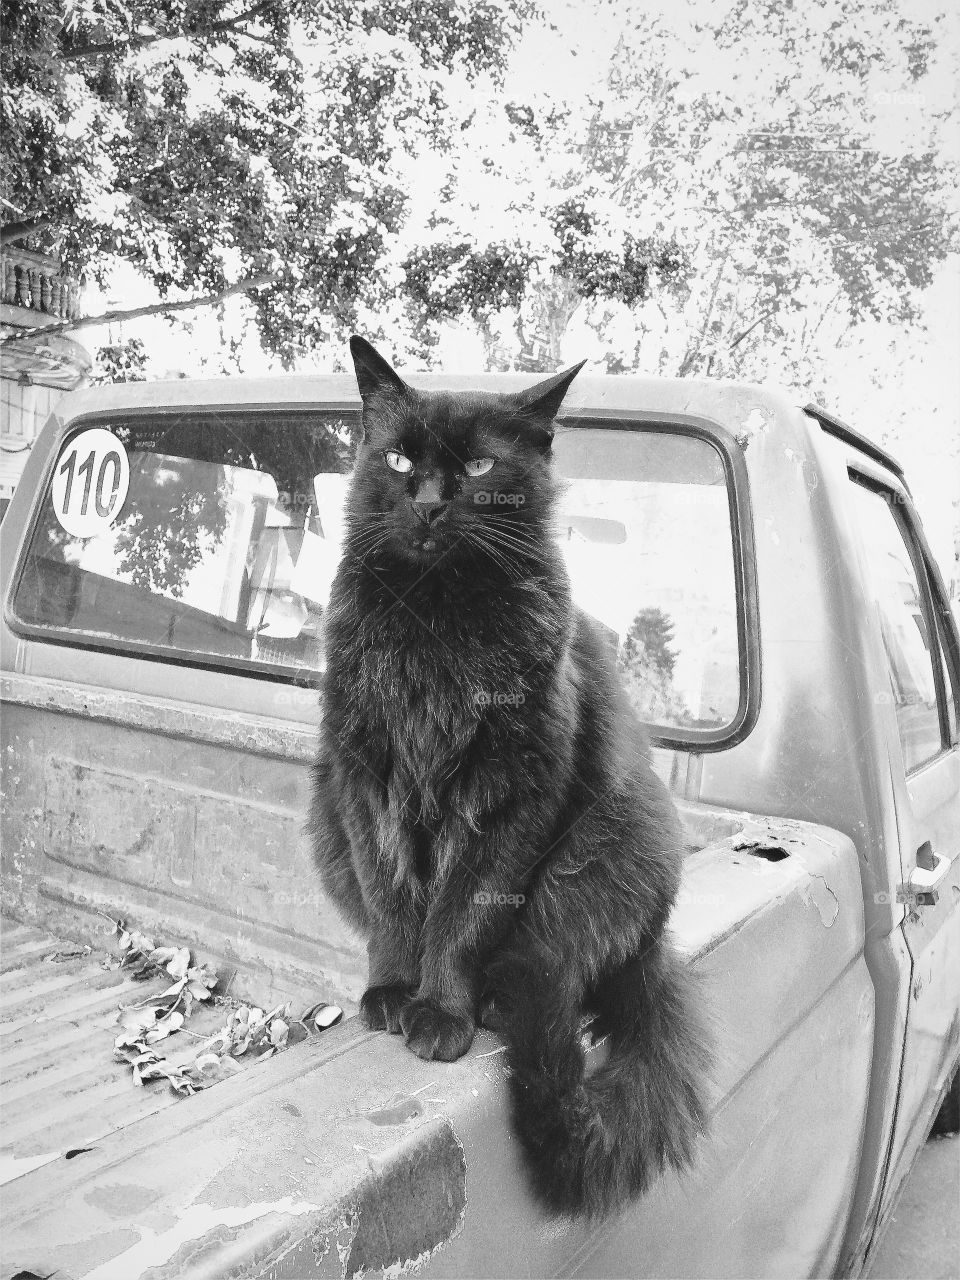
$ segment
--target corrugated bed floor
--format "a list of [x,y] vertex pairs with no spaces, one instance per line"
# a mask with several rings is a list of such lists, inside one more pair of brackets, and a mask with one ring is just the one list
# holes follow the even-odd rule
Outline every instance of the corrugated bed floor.
[[[107,1135],[165,1107],[190,1105],[164,1082],[138,1086],[128,1065],[113,1059],[118,1005],[137,1002],[169,985],[161,980],[133,981],[123,970],[103,968],[105,951],[99,954],[4,917],[0,923],[0,1184],[84,1148],[92,1148]],[[207,1034],[223,1021],[223,1009],[190,1020],[197,1033]]]

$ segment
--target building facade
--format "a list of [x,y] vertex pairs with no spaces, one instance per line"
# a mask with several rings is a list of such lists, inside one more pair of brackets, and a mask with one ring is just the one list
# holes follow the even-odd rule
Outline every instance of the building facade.
[[82,384],[89,374],[91,362],[88,352],[78,341],[61,332],[44,332],[80,317],[80,290],[78,282],[63,272],[58,258],[9,246],[3,246],[0,288],[0,498],[0,514],[4,510],[18,482],[30,447],[48,416],[62,397]]

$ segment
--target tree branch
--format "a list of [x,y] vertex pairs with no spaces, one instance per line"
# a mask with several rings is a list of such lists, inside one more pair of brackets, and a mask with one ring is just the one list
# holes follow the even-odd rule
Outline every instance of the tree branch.
[[64,50],[61,55],[65,61],[87,60],[104,54],[123,54],[159,43],[183,38],[196,39],[232,31],[238,34],[247,34],[238,30],[239,25],[269,7],[271,0],[260,0],[256,4],[229,19],[224,19],[199,27],[192,28],[188,26],[179,31],[133,36],[128,39],[85,45],[77,48]]
[[209,305],[216,305],[232,296],[256,290],[276,281],[279,277],[280,272],[270,272],[237,282],[218,293],[175,302],[162,302],[126,310],[113,310],[101,314],[41,327],[26,333],[19,333],[4,339],[3,344],[13,341],[21,341],[25,338],[43,338],[83,328],[181,311]]
[[749,335],[752,330],[769,318],[778,310],[778,306],[775,305],[762,315],[738,335],[729,345],[728,350],[732,350]]
[[700,333],[692,349],[688,349],[683,358],[678,373],[678,377],[685,377],[689,375],[699,357],[703,342],[706,336],[714,308],[721,281],[731,252],[731,245],[728,244],[724,252],[716,278],[713,285]]
[[49,227],[52,223],[52,219],[44,217],[17,221],[6,224],[0,230],[0,244],[14,243]]

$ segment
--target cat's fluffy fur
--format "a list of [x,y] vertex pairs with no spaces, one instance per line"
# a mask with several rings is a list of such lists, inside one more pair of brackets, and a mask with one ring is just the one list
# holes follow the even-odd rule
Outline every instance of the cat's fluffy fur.
[[[367,342],[350,342],[363,403],[363,435],[349,497],[345,549],[327,612],[322,736],[310,823],[323,885],[345,915],[369,940],[369,985],[360,1006],[367,1025],[403,1034],[410,1048],[425,1059],[455,1060],[469,1048],[478,1018],[500,1030],[508,1047],[513,1117],[540,1199],[551,1211],[603,1215],[642,1192],[665,1166],[686,1167],[704,1123],[707,1038],[689,977],[663,932],[680,875],[681,837],[674,805],[650,766],[642,731],[621,690],[609,649],[590,619],[571,603],[567,575],[549,527],[555,491],[550,462],[554,416],[579,366],[516,395],[426,393],[409,388]],[[609,1059],[587,1077],[580,1027],[585,1010],[598,1015],[609,1035]],[[493,457],[494,465],[481,476],[468,475],[464,464]]]

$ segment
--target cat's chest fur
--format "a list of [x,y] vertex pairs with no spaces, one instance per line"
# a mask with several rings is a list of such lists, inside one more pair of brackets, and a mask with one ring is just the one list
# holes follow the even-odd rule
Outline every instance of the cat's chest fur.
[[393,805],[401,798],[418,813],[434,813],[445,797],[483,757],[492,726],[517,714],[528,694],[529,644],[518,610],[499,602],[503,617],[477,620],[476,614],[457,608],[427,610],[415,599],[409,608],[377,609],[363,602],[363,626],[346,637],[333,661],[333,672],[342,691],[341,713],[352,747],[378,774]]

